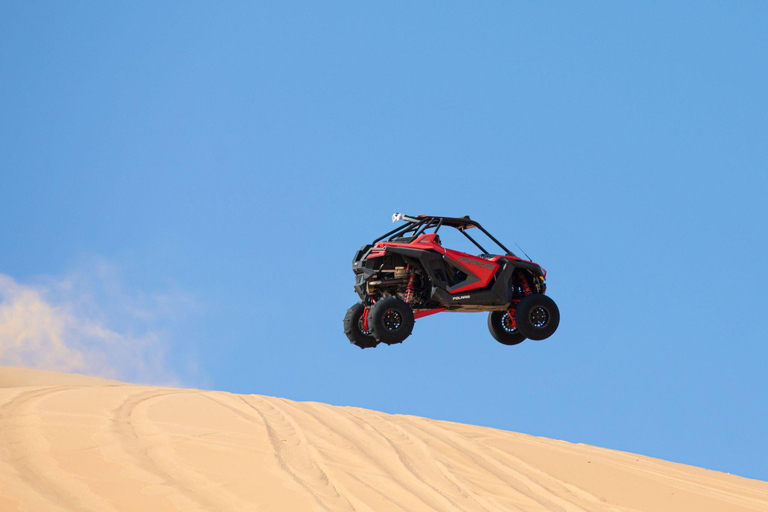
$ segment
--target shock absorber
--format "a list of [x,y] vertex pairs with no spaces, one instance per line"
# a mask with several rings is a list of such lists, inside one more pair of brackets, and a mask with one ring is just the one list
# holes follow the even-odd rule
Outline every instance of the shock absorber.
[[404,301],[408,304],[410,304],[412,300],[415,287],[415,276],[416,278],[415,272],[410,272],[410,266],[408,265],[407,269],[409,273],[409,278],[408,282],[404,296]]
[[369,299],[370,303],[366,303],[363,312],[362,317],[363,329],[365,333],[370,333],[368,322],[369,315],[371,308],[371,306],[377,302],[375,298],[371,296]]
[[532,294],[532,292],[528,282],[524,275],[519,275],[520,284],[522,289],[525,296],[528,296]]
[[370,307],[366,306],[363,311],[362,318],[363,326],[363,330],[365,333],[369,333],[370,331],[368,324],[368,320],[370,309]]

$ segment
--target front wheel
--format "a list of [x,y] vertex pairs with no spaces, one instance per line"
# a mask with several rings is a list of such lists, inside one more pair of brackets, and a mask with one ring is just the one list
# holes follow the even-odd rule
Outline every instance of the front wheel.
[[358,302],[349,309],[346,314],[344,320],[344,331],[351,343],[363,349],[368,348],[373,348],[377,346],[379,342],[371,335],[370,326],[367,331],[364,326],[363,316],[365,308],[363,302]]
[[515,313],[515,318],[516,326],[523,335],[533,340],[542,340],[551,336],[556,330],[559,324],[560,317],[558,308],[554,301],[546,295],[535,293],[524,297],[517,307]]
[[376,340],[390,345],[400,343],[408,337],[411,333],[415,323],[413,311],[409,305],[402,300],[396,297],[390,296],[382,299],[375,303],[371,308],[369,318],[369,325]]
[[491,311],[488,317],[488,328],[493,337],[500,343],[511,346],[523,342],[526,338],[516,327],[514,318],[506,311]]

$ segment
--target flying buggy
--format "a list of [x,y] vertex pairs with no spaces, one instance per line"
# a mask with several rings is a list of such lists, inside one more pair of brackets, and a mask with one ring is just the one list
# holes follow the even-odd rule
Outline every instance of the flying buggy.
[[[546,295],[546,271],[538,264],[515,255],[477,222],[466,216],[461,218],[423,215],[413,216],[395,213],[392,222],[405,221],[402,225],[361,247],[355,254],[352,265],[355,276],[354,289],[361,299],[347,311],[344,320],[344,330],[351,343],[361,348],[374,348],[381,342],[390,345],[400,343],[411,334],[416,319],[442,312],[488,312],[488,327],[492,336],[504,345],[517,345],[526,339],[543,340],[555,333],[559,323],[559,310],[554,301]],[[439,233],[441,229],[455,229],[481,252],[476,255],[443,247]],[[473,229],[481,233],[502,250],[501,254],[489,253],[468,231]]]

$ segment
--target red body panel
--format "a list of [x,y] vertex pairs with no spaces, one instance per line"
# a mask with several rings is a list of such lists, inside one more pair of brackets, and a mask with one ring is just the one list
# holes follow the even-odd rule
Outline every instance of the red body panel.
[[456,264],[465,269],[467,273],[476,276],[479,280],[457,289],[450,291],[451,294],[463,293],[472,290],[484,288],[488,285],[500,267],[499,264],[487,259],[452,250],[445,250],[446,257]]
[[[433,250],[445,256],[454,264],[463,269],[469,275],[475,276],[479,280],[449,292],[452,294],[463,293],[468,291],[485,288],[491,281],[500,267],[497,261],[502,257],[519,260],[519,258],[506,256],[495,256],[490,260],[458,251],[447,249],[435,241],[436,235],[433,233],[421,235],[410,243],[388,242],[378,242],[375,247],[383,249],[387,247],[402,247],[423,250]],[[383,255],[376,250],[371,252],[376,257]]]
[[418,319],[421,318],[446,311],[446,308],[442,307],[443,308],[439,308],[424,310],[416,310],[414,313],[414,319]]
[[380,242],[375,245],[376,248],[395,247],[400,247],[417,249],[422,250],[434,250],[441,254],[445,254],[445,250],[442,245],[435,243],[435,234],[426,234],[421,236],[409,243],[389,242]]

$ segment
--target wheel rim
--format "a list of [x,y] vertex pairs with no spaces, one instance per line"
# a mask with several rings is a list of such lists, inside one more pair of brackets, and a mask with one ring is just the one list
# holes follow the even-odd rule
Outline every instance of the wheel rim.
[[402,323],[402,315],[398,311],[394,310],[387,310],[382,317],[382,324],[387,330],[392,331],[396,331],[401,327]]
[[549,323],[550,317],[549,311],[545,307],[539,306],[532,309],[529,315],[529,320],[531,325],[537,328],[543,328]]
[[361,315],[358,321],[358,327],[361,333],[365,335],[369,335],[371,334],[371,330],[365,330],[364,325],[363,316]]
[[508,333],[517,333],[517,328],[512,326],[512,318],[507,311],[505,312],[501,320],[501,324],[503,329]]

